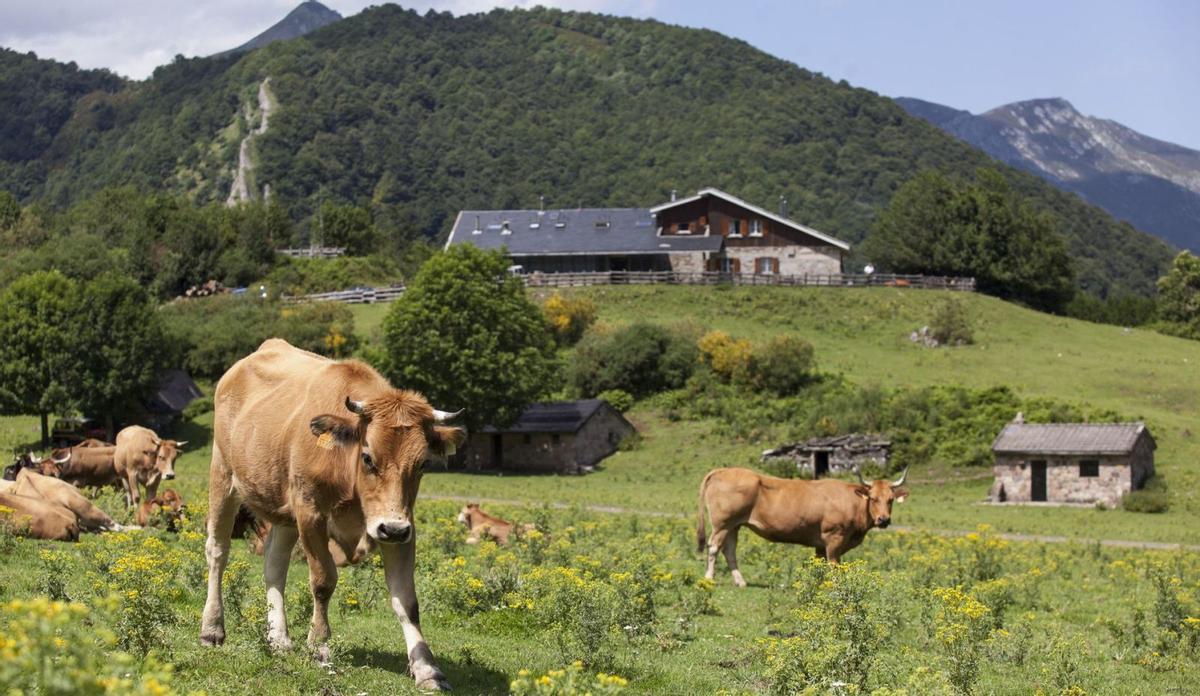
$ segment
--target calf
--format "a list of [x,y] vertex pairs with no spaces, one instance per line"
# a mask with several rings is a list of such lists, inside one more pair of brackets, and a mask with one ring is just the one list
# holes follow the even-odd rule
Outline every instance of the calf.
[[151,499],[145,500],[140,504],[135,517],[139,526],[146,526],[153,519],[160,517],[165,518],[167,531],[176,531],[178,523],[183,513],[184,504],[181,496],[174,489],[165,489],[163,493]]
[[907,468],[896,483],[883,479],[866,483],[859,474],[859,484],[826,479],[808,481],[771,477],[743,468],[716,469],[705,476],[700,488],[697,527],[697,545],[702,552],[705,546],[705,515],[711,517],[712,535],[707,537],[708,552],[706,578],[713,579],[717,552],[723,551],[735,584],[743,588],[746,584],[737,566],[736,551],[738,530],[744,525],[768,541],[798,544],[813,547],[819,557],[838,564],[842,555],[860,544],[869,530],[875,527],[885,528],[890,524],[892,503],[904,501],[908,492],[902,487],[907,475]]
[[[506,545],[514,527],[512,523],[484,512],[478,503],[470,503],[463,507],[458,517],[458,521],[466,525],[468,532],[466,543],[471,544],[478,544],[484,536],[501,545]],[[527,523],[518,528],[520,532],[525,533],[537,529],[535,525]]]
[[79,527],[74,514],[65,507],[45,500],[0,491],[0,522],[9,527],[14,534],[44,540],[67,541],[77,541],[79,536]]

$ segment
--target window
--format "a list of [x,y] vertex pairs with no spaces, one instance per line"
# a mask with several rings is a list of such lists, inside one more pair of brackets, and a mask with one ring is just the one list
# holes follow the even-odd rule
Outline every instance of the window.
[[720,261],[720,268],[721,272],[726,273],[731,273],[735,272],[734,259],[728,258],[721,258]]
[[1099,460],[1081,460],[1079,464],[1079,477],[1099,477]]
[[524,434],[523,437],[523,443],[527,445],[532,443],[532,438],[531,434]]
[[688,223],[677,223],[676,228],[677,234],[690,234],[691,231],[689,227]]
[[512,233],[511,227],[509,221],[503,221],[501,229],[501,235],[508,235]]
[[539,229],[540,227],[540,223],[536,222],[534,222],[529,225],[530,229]]
[[755,259],[755,273],[760,274],[770,274],[777,273],[778,265],[777,259],[773,257],[759,257]]
[[594,223],[596,228],[607,228],[610,226],[610,222],[606,220],[598,220]]
[[556,445],[560,444],[560,438],[561,440],[560,434],[556,433],[552,435],[552,445]]
[[762,221],[758,219],[754,219],[750,221],[749,236],[755,237],[759,237],[763,236],[762,227]]
[[729,222],[729,232],[728,236],[733,237],[742,237],[742,221],[738,219],[731,219]]

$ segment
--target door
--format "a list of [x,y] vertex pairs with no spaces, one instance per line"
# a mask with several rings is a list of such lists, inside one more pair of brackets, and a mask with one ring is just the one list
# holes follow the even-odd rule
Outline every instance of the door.
[[821,451],[814,453],[814,478],[821,478],[828,473],[829,467],[829,452]]
[[498,469],[503,467],[503,451],[502,434],[494,434],[492,439],[493,453],[493,466]]
[[1031,464],[1031,501],[1047,501],[1047,463],[1044,461],[1033,461]]

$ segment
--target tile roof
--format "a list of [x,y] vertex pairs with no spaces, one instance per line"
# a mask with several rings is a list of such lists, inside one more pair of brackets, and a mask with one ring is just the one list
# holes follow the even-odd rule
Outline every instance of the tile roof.
[[993,452],[1001,453],[1056,454],[1125,454],[1130,453],[1143,433],[1150,437],[1143,422],[1112,424],[1045,424],[1011,423],[1005,426],[992,445]]
[[530,404],[514,423],[504,428],[486,426],[480,430],[486,433],[574,433],[606,403],[598,399]]
[[660,254],[674,252],[715,251],[722,249],[723,238],[720,234],[658,237],[657,224],[647,208],[589,208],[570,210],[501,210],[485,211],[467,210],[460,212],[447,242],[447,248],[455,244],[470,243],[487,250],[507,247],[510,256],[605,254]]
[[709,187],[699,190],[696,195],[662,204],[650,209],[650,213],[655,213],[699,200],[707,196],[714,196],[741,207],[753,211],[759,215],[802,232],[847,251],[851,248],[848,243],[825,234],[819,231],[777,214],[713,187]]

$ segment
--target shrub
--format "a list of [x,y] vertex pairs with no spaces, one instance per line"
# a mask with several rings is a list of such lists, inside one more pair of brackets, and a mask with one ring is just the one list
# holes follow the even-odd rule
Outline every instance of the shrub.
[[707,366],[726,383],[744,380],[748,376],[752,349],[749,341],[745,339],[736,339],[723,331],[715,330],[702,335],[697,344],[701,360]]
[[391,256],[374,255],[366,257],[346,256],[329,259],[304,259],[277,257],[275,266],[262,282],[273,296],[294,295],[341,290],[356,286],[380,287],[396,282],[402,277],[401,268]]
[[600,673],[593,675],[584,675],[582,662],[576,661],[566,668],[550,671],[536,678],[529,670],[519,670],[517,679],[510,683],[510,692],[515,696],[612,696],[623,692],[628,682],[622,677]]
[[636,323],[611,332],[589,331],[577,347],[568,366],[568,381],[576,392],[585,396],[593,396],[608,390],[622,390],[636,397],[641,397],[682,386],[693,371],[697,356],[697,347],[681,333],[655,324]]
[[788,395],[796,393],[809,381],[816,366],[813,346],[807,341],[800,337],[792,335],[780,335],[772,338],[764,345],[754,349],[750,356],[748,368],[751,382],[756,388],[771,391],[779,395]]
[[632,395],[625,391],[620,389],[605,390],[596,396],[606,402],[616,410],[622,413],[629,410],[634,404],[634,399]]
[[1125,511],[1144,513],[1166,513],[1169,509],[1169,496],[1165,485],[1160,478],[1155,477],[1151,479],[1143,489],[1131,491],[1123,496],[1121,500],[1121,506]]
[[954,346],[970,344],[974,342],[973,331],[965,306],[962,302],[956,299],[946,299],[935,307],[929,322],[929,335],[940,345]]
[[962,693],[971,693],[978,676],[980,663],[992,623],[989,608],[959,588],[938,588],[933,591],[938,607],[934,622],[936,643],[948,661],[950,682]]
[[559,346],[573,345],[579,341],[590,326],[596,321],[596,305],[588,298],[566,298],[556,291],[543,303],[541,308],[548,327]]

